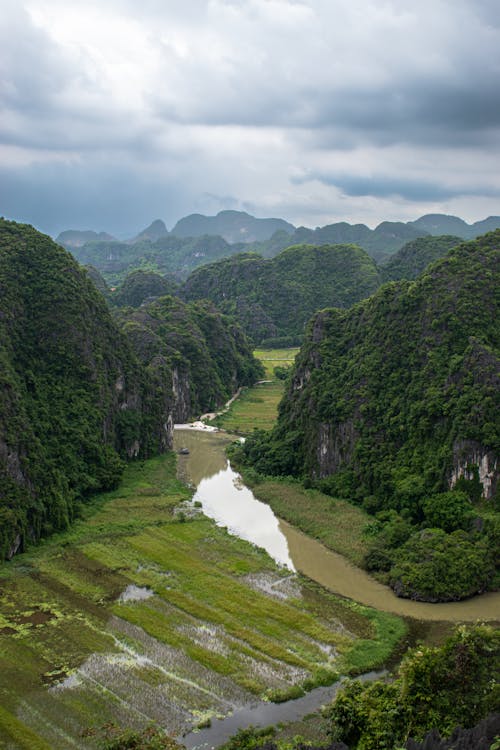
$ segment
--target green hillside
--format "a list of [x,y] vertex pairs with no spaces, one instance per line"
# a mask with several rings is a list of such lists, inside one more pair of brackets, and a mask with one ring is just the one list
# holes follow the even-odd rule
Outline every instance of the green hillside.
[[112,304],[118,307],[139,307],[143,302],[149,298],[162,296],[175,293],[178,286],[173,280],[152,271],[141,270],[139,269],[127,275],[124,280],[122,285],[112,293],[110,300]]
[[235,315],[248,335],[256,344],[266,339],[288,337],[292,342],[303,335],[305,325],[315,311],[326,306],[347,307],[373,293],[380,283],[379,274],[374,262],[363,250],[353,245],[323,245],[318,247],[302,245],[289,248],[272,259],[266,259],[254,254],[241,254],[196,270],[188,279],[181,291],[187,300],[208,298],[226,312]]
[[179,280],[185,279],[191,271],[199,266],[233,254],[241,249],[242,245],[229,245],[221,236],[208,236],[181,238],[169,234],[153,241],[147,238],[146,234],[142,234],[136,241],[130,242],[104,241],[94,241],[78,246],[67,246],[81,264],[94,266],[104,277],[108,284],[116,285],[122,282],[126,275],[135,270],[153,271],[162,274],[173,274]]
[[408,243],[393,255],[389,259],[380,269],[382,281],[397,281],[403,279],[412,280],[422,273],[429,264],[443,257],[454,247],[462,241],[459,237],[451,235],[445,235],[437,237],[422,237]]
[[[88,494],[113,487],[121,475],[122,459],[139,451],[144,455],[167,447],[166,436],[158,442],[143,430],[143,416],[147,411],[149,421],[161,423],[161,417],[149,402],[144,378],[130,346],[115,324],[104,300],[86,273],[67,252],[31,227],[1,220],[0,225],[0,289],[2,304],[0,327],[1,388],[0,397],[0,556],[10,555],[53,530],[66,527],[77,511],[79,504]],[[138,428],[132,439],[122,428],[124,420],[133,413]]]
[[[285,397],[281,403],[278,424],[272,433],[247,440],[245,455],[262,474],[300,475],[331,493],[362,503],[367,511],[383,513],[373,531],[379,541],[366,565],[374,570],[391,571],[389,578],[400,595],[431,599],[459,598],[491,585],[496,544],[492,513],[498,477],[498,455],[500,447],[499,368],[500,330],[498,326],[500,230],[474,241],[459,245],[414,282],[390,283],[350,310],[323,310],[312,320]],[[434,559],[433,570],[417,581],[418,560]],[[482,495],[491,499],[483,514],[474,504]],[[475,574],[461,576],[467,558]],[[478,513],[484,520],[476,523],[476,540],[470,523]],[[449,578],[437,574],[439,556]]]
[[177,422],[187,421],[191,417],[213,410],[227,401],[241,385],[251,385],[263,375],[262,365],[252,356],[250,347],[241,329],[207,302],[187,304],[172,296],[165,296],[136,310],[126,309],[117,314],[123,330],[132,344],[139,359],[153,378],[160,384],[169,378],[173,388],[173,419]]
[[86,270],[78,265],[72,256],[49,238],[28,226],[2,220],[0,224],[0,558],[9,557],[57,529],[65,529],[78,514],[80,506],[91,494],[114,487],[122,474],[123,460],[153,455],[172,447],[172,424],[179,413],[186,419],[200,410],[221,406],[240,384],[251,384],[262,372],[241,331],[206,304],[187,306],[168,297],[135,312],[130,308],[120,310],[121,329]]

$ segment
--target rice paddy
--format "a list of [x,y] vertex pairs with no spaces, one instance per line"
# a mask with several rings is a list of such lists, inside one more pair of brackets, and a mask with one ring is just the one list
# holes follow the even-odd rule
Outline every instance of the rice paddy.
[[251,387],[242,389],[241,395],[231,405],[228,411],[216,418],[213,424],[231,433],[242,435],[248,435],[255,429],[269,430],[273,427],[277,417],[278,405],[283,395],[285,385],[285,381],[277,378],[274,373],[274,367],[291,367],[299,349],[293,349],[265,350],[255,350],[254,355],[263,363],[265,370],[265,380]]
[[96,748],[98,729],[108,722],[139,729],[154,721],[167,732],[177,737],[217,715],[224,715],[259,698],[282,699],[317,685],[334,681],[339,671],[367,669],[386,659],[405,629],[398,618],[382,615],[340,599],[299,576],[291,578],[260,549],[229,535],[193,507],[190,490],[176,479],[176,458],[173,454],[128,466],[123,483],[116,491],[97,497],[70,530],[51,539],[0,567],[0,746],[8,748]]

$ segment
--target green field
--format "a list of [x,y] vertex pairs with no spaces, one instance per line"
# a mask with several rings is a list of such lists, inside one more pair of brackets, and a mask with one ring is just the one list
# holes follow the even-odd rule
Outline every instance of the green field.
[[290,366],[294,363],[295,357],[299,351],[299,348],[289,348],[287,349],[256,349],[254,352],[254,356],[262,362],[265,368],[266,378],[274,379],[274,368],[278,366],[287,367],[285,366]]
[[283,394],[284,382],[279,380],[275,380],[271,382],[264,382],[251,387],[242,389],[240,396],[233,402],[227,412],[218,417],[211,423],[233,434],[246,435],[251,434],[254,429],[270,430],[274,425],[277,417],[277,408]]
[[335,499],[316,490],[306,489],[298,482],[266,479],[252,487],[256,497],[270,505],[276,515],[300,529],[310,536],[319,540],[327,547],[341,554],[356,565],[360,566],[367,551],[366,537],[364,531],[371,518],[360,508],[342,499]]
[[278,405],[282,397],[285,383],[274,376],[274,367],[288,367],[292,365],[299,349],[294,349],[255,350],[254,355],[264,364],[266,381],[262,382],[252,387],[243,389],[240,396],[232,404],[229,410],[215,419],[213,424],[229,432],[241,435],[251,434],[254,429],[268,430],[274,426],[277,416]]
[[95,747],[98,741],[93,733],[108,721],[138,728],[153,720],[172,734],[179,734],[217,714],[225,714],[258,696],[283,699],[320,683],[331,682],[338,672],[366,670],[386,660],[405,629],[400,619],[342,600],[308,581],[276,566],[264,551],[229,535],[193,507],[189,490],[175,478],[176,457],[172,454],[128,467],[120,489],[97,498],[70,531],[53,537],[36,549],[0,566],[0,747],[25,748]]

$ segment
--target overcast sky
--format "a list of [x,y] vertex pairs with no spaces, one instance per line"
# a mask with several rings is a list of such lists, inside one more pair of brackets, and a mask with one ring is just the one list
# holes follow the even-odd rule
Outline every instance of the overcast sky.
[[0,19],[0,215],[29,223],[53,235],[66,228],[104,230],[126,237],[161,217],[170,229],[179,217],[194,212],[213,214],[226,207],[244,210],[261,217],[278,216],[311,227],[343,220],[374,225],[385,219],[407,221],[429,212],[453,213],[471,222],[500,212],[500,0],[137,0],[2,0]]

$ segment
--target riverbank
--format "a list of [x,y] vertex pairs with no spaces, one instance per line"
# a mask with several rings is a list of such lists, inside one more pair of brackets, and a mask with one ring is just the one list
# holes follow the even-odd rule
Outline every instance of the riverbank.
[[[469,622],[478,619],[493,622],[500,621],[500,591],[489,592],[456,602],[429,605],[425,603],[396,597],[390,588],[380,583],[360,568],[364,556],[368,549],[365,527],[373,521],[373,517],[364,512],[360,507],[303,486],[301,482],[283,478],[260,477],[249,467],[237,466],[244,476],[245,483],[252,488],[257,497],[268,504],[278,516],[306,535],[304,542],[308,547],[311,543],[310,537],[320,542],[334,555],[339,554],[343,559],[334,564],[332,558],[328,563],[339,569],[339,578],[335,581],[325,575],[323,570],[319,572],[321,583],[337,593],[346,596],[353,596],[349,585],[340,586],[337,581],[356,581],[357,597],[366,604],[408,617],[433,621]],[[239,434],[248,435],[253,431],[252,404],[261,400],[262,391],[259,385],[245,390],[246,405],[235,415],[235,410],[241,398],[233,403],[221,424],[226,430],[228,424],[237,424]],[[272,359],[267,361],[267,373],[273,373],[272,362],[284,362],[288,352],[284,349],[281,360],[280,350],[272,351]],[[274,424],[277,413],[278,399],[273,417],[264,429],[270,429]],[[265,386],[269,388],[277,383],[276,379]],[[310,569],[308,575],[316,576]],[[346,572],[340,575],[343,566]],[[256,352],[259,357],[264,353]],[[237,458],[237,451],[232,459]]]
[[281,700],[334,680],[339,672],[365,671],[387,660],[406,629],[400,619],[344,601],[302,577],[290,577],[261,549],[236,538],[199,512],[191,498],[192,492],[176,478],[176,456],[172,454],[128,466],[119,489],[95,498],[72,528],[0,567],[0,745],[16,748],[50,747],[54,750],[96,747],[96,729],[108,722],[139,729],[154,720],[170,734],[180,735],[218,715],[226,715],[263,697]]
[[[377,581],[364,570],[350,562],[349,558],[329,548],[323,543],[273,515],[273,501],[286,514],[287,507],[295,522],[313,518],[316,528],[323,525],[321,537],[344,547],[349,544],[363,537],[364,518],[361,510],[348,522],[342,519],[343,513],[351,513],[351,506],[337,508],[337,522],[333,525],[331,508],[337,501],[315,490],[305,490],[299,482],[283,480],[255,482],[252,471],[243,477],[245,484],[229,465],[224,450],[231,441],[231,436],[223,433],[202,434],[181,432],[177,434],[177,440],[188,445],[191,454],[181,457],[186,479],[197,486],[204,476],[214,477],[200,485],[199,499],[205,511],[220,524],[229,526],[235,534],[241,534],[255,544],[267,545],[269,553],[289,556],[293,567],[332,592],[380,611],[431,623],[452,622],[498,621],[500,610],[500,592],[491,592],[458,602],[428,603],[397,597],[390,588]],[[272,542],[263,531],[279,526],[281,541]],[[315,505],[321,501],[324,515],[317,515]],[[259,494],[267,485],[273,492]],[[242,503],[241,491],[246,497]],[[260,504],[260,499],[269,501]]]

